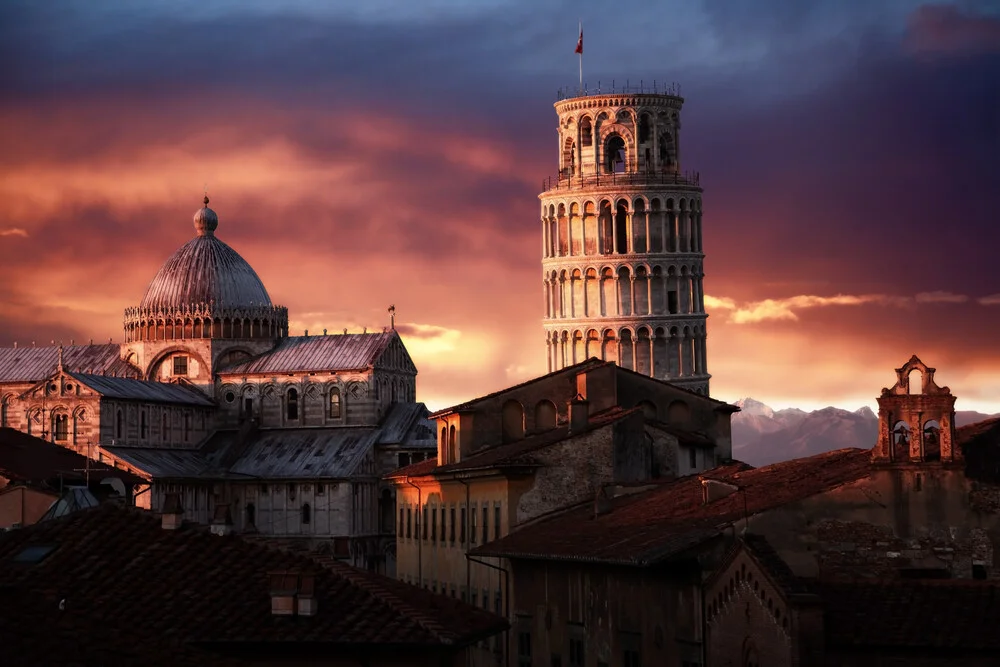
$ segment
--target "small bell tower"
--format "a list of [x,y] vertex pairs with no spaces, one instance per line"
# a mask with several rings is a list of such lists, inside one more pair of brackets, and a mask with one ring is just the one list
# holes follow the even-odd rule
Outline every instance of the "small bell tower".
[[901,368],[895,369],[897,381],[892,388],[884,388],[877,399],[879,407],[879,434],[877,444],[872,454],[873,462],[887,464],[908,464],[934,462],[945,464],[962,460],[962,453],[957,446],[954,423],[956,398],[947,387],[939,387],[934,380],[935,369],[927,366],[914,354]]

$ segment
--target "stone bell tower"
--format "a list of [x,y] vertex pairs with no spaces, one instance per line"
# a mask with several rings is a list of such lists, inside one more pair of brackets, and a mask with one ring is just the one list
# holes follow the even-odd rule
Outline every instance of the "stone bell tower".
[[956,399],[948,387],[937,387],[934,378],[935,369],[927,366],[914,354],[901,368],[896,369],[897,381],[892,388],[885,388],[877,399],[879,407],[879,438],[871,457],[874,462],[889,464],[940,462],[944,464],[961,460],[962,454],[956,444],[954,407]]
[[555,106],[558,117],[559,173],[545,183],[540,197],[543,245],[544,325],[550,372],[594,356],[707,395],[710,377],[706,362],[706,314],[704,309],[702,227],[702,192],[697,174],[682,173],[680,158],[680,112],[684,100],[675,86],[652,86],[560,94]]

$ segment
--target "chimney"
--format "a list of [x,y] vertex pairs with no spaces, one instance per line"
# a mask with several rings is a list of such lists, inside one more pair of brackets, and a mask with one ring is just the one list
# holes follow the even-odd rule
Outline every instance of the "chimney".
[[738,486],[718,480],[703,478],[701,480],[702,488],[703,504],[707,504],[726,497],[736,492],[739,488]]
[[179,493],[169,493],[165,495],[161,518],[161,525],[164,530],[175,530],[181,526],[183,519],[183,511]]
[[271,611],[273,616],[291,616],[296,614],[296,595],[298,591],[298,573],[294,572],[280,571],[269,573],[270,581],[270,593],[272,604]]
[[222,536],[231,534],[233,531],[233,521],[230,509],[230,505],[227,503],[216,504],[213,519],[211,523],[211,529],[212,534]]
[[570,433],[576,433],[585,430],[589,421],[589,401],[579,394],[568,403],[569,421],[569,429]]
[[594,510],[594,518],[606,514],[611,511],[612,507],[611,497],[603,485],[596,491]]
[[315,616],[317,612],[317,602],[315,594],[315,575],[311,573],[303,573],[300,577],[298,589],[296,610],[299,616]]
[[307,337],[309,336],[308,330],[304,330],[304,336]]

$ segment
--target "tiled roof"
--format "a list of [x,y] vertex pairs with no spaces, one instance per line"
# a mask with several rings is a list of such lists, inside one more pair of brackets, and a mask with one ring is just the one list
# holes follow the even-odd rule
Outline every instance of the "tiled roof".
[[458,462],[438,466],[436,457],[394,471],[386,478],[415,477],[436,474],[443,474],[497,467],[538,465],[530,455],[534,452],[565,440],[620,421],[630,415],[638,413],[641,409],[624,410],[614,408],[591,417],[586,429],[572,433],[566,425],[537,434],[516,442],[487,448],[464,458]]
[[378,429],[361,427],[330,429],[288,429],[260,431],[235,462],[229,468],[229,473],[265,478],[345,478],[351,475],[361,460],[373,447],[378,437]]
[[81,373],[70,373],[75,379],[108,398],[186,405],[205,406],[214,406],[213,401],[201,391],[178,384]]
[[[231,647],[250,642],[256,649],[269,646],[289,647],[291,642],[321,646],[326,657],[336,656],[338,649],[392,647],[405,651],[467,644],[505,629],[506,621],[468,604],[330,560],[320,568],[314,560],[249,543],[236,536],[217,536],[200,527],[187,525],[174,531],[162,529],[157,516],[132,508],[105,505],[0,535],[0,587],[11,586],[23,590],[51,592],[64,603],[66,618],[93,618],[109,629],[129,628],[139,643]],[[269,572],[315,572],[316,616],[272,616]],[[14,561],[27,547],[56,547],[47,556],[32,564]],[[28,622],[18,608],[1,605],[0,625]],[[100,632],[88,641],[102,642]]]
[[826,583],[818,584],[816,588],[824,603],[826,640],[828,645],[847,648],[904,648],[909,650],[960,649],[1000,652],[1000,633],[996,632],[996,619],[1000,614],[1000,586],[995,582],[963,580],[932,580],[904,581]]
[[101,449],[127,465],[152,479],[192,479],[201,477],[204,472],[210,469],[210,462],[196,449],[149,448],[124,446],[102,446]]
[[[0,382],[38,382],[50,376],[56,371],[58,364],[58,346],[36,347],[0,347]],[[63,365],[66,370],[113,375],[136,378],[141,376],[140,370],[121,359],[121,348],[119,344],[107,343],[107,344],[63,346]]]
[[[870,450],[849,448],[756,468],[737,462],[663,484],[652,490],[612,500],[611,511],[595,516],[591,505],[555,518],[526,526],[501,539],[473,550],[475,555],[564,560],[579,560],[642,565],[650,564],[675,553],[671,544],[691,531],[698,532],[724,525],[736,519],[785,505],[863,478],[870,471]],[[703,503],[702,478],[718,480],[737,486],[739,490],[709,503]]]
[[66,448],[11,428],[0,428],[0,475],[15,482],[49,486],[58,489],[60,480],[77,482],[85,478],[85,468],[89,467],[90,475],[96,479],[107,477],[118,477],[127,487],[146,483],[143,479],[125,471],[108,467],[93,461],[88,462],[86,457]]
[[581,362],[526,381],[464,402],[435,412],[430,415],[432,419],[440,416],[467,409],[477,403],[530,385],[562,374],[572,374],[588,368],[611,364],[614,362],[604,362],[594,356]]
[[374,333],[324,335],[316,336],[298,336],[285,338],[273,349],[249,360],[243,361],[219,371],[220,375],[238,375],[243,374],[334,371],[362,370],[372,365],[397,334],[393,331]]
[[429,411],[423,403],[394,403],[381,423],[378,444],[387,445],[427,446],[436,448],[436,423],[428,418]]

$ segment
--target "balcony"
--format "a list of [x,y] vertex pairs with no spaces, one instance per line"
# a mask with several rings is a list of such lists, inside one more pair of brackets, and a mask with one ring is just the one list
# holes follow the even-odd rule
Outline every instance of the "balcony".
[[648,171],[644,172],[618,172],[581,175],[574,175],[567,172],[559,173],[554,179],[550,177],[542,182],[542,193],[565,190],[593,187],[646,186],[669,185],[693,187],[700,187],[700,172],[684,172],[663,171],[657,172]]

